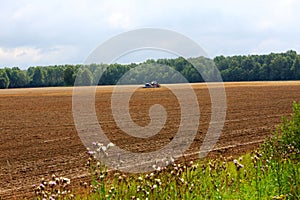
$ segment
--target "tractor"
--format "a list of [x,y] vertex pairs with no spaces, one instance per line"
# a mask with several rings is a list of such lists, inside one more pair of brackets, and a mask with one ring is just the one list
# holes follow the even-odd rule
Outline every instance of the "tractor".
[[149,83],[146,83],[144,87],[142,88],[159,88],[160,86],[160,85],[157,81],[153,81]]

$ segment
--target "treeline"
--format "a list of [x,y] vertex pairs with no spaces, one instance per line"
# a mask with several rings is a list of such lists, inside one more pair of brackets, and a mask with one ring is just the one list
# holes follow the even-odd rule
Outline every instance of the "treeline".
[[220,71],[224,81],[266,81],[289,80],[300,80],[300,55],[297,55],[296,51],[291,50],[284,53],[273,53],[266,55],[233,56],[231,57],[218,56],[214,58],[214,62]]
[[[295,51],[290,50],[284,53],[273,53],[266,55],[230,56],[231,57],[217,56],[212,60],[204,57],[192,58],[188,59],[188,61],[181,57],[174,59],[168,59],[148,60],[139,64],[134,63],[126,65],[116,64],[106,65],[108,64],[93,64],[85,66],[81,65],[60,65],[40,67],[30,67],[26,70],[22,70],[17,67],[0,69],[0,88],[46,87],[53,86],[72,86],[77,76],[77,85],[103,85],[126,84],[142,84],[152,80],[156,80],[161,83],[199,82],[203,82],[204,79],[215,80],[209,78],[215,76],[216,72],[212,66],[214,63],[221,73],[223,81],[261,81],[284,80],[300,80],[300,55]],[[193,66],[192,63],[201,71],[201,75]]]

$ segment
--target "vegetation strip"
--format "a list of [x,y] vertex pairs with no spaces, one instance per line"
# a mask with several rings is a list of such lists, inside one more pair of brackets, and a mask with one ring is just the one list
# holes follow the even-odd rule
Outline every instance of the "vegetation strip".
[[[124,74],[132,69],[130,80],[121,84],[143,84],[149,81],[149,77],[155,77],[159,83],[167,83],[164,81],[168,79],[168,83],[180,83],[181,80],[175,72],[176,71],[185,77],[189,83],[203,82],[203,78],[194,67],[199,68],[205,77],[212,77],[216,74],[211,66],[215,64],[222,76],[223,81],[267,81],[290,80],[300,80],[300,56],[294,50],[290,50],[284,53],[273,53],[266,55],[230,56],[226,57],[222,56],[218,56],[212,59],[202,57],[185,59],[181,57],[174,59],[161,59],[155,60],[151,59],[139,64],[133,63],[125,65],[117,64],[93,64],[83,67],[83,65],[62,65],[29,67],[26,71],[17,67],[0,69],[0,88],[46,87],[55,86],[73,86],[76,76],[82,77],[82,81],[77,84],[82,85],[115,85]],[[103,72],[101,79],[97,82],[96,77]],[[168,70],[163,66],[167,66],[175,70]],[[191,63],[198,65],[193,67]],[[136,70],[137,66],[140,70]]]
[[54,174],[51,181],[42,180],[41,184],[34,187],[35,199],[146,199],[300,199],[300,103],[293,103],[293,114],[288,118],[284,116],[282,122],[272,136],[256,151],[242,156],[236,159],[230,157],[226,158],[221,156],[219,159],[210,159],[200,160],[196,162],[172,163],[167,167],[163,168],[159,166],[153,165],[153,172],[144,174],[123,174],[119,172],[109,173],[105,167],[91,156],[87,163],[91,170],[92,180],[90,184],[85,182],[80,185],[84,188],[80,194],[76,191],[72,191],[70,185],[70,180],[62,177],[57,179]]

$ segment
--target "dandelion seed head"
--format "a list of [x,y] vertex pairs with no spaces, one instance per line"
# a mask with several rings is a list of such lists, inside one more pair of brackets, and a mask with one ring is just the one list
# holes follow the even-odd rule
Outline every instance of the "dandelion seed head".
[[107,149],[111,148],[109,147],[114,147],[116,145],[111,142],[107,145]]

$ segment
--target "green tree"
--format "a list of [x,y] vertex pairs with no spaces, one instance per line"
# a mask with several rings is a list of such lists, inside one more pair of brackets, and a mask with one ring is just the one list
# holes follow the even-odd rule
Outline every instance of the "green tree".
[[81,86],[88,86],[92,85],[93,81],[93,76],[90,70],[86,67],[84,68],[79,70],[79,71],[76,78],[77,80],[77,84]]
[[229,67],[228,59],[226,57],[222,56],[218,56],[213,59],[217,68],[222,71],[228,69]]
[[26,73],[25,71],[21,70],[20,71],[16,71],[17,75],[16,74],[17,78],[17,81],[15,83],[15,87],[20,88],[27,87],[29,83],[29,78]]
[[45,85],[50,86],[63,86],[64,84],[64,79],[63,74],[64,76],[64,70],[63,66],[59,66],[55,65],[56,66],[49,66],[45,67],[45,69],[47,76],[45,76]]
[[8,88],[10,82],[9,80],[9,76],[8,78],[7,74],[5,70],[0,70],[0,89],[3,89]]
[[73,86],[75,81],[75,67],[71,65],[67,65],[64,71],[63,78],[64,76],[64,82],[66,86]]
[[285,63],[283,62],[286,62],[282,60],[285,58],[280,55],[278,55],[271,61],[270,66],[270,76],[271,80],[281,80],[281,72],[284,68]]
[[298,55],[294,60],[294,61],[291,68],[291,73],[293,74],[292,79],[299,80],[300,80],[300,58]]
[[259,62],[255,62],[252,69],[248,72],[248,80],[251,81],[256,81],[260,80],[260,75],[259,77],[260,73],[260,67],[261,67]]
[[22,70],[21,71],[18,67],[14,67],[11,69],[7,68],[5,69],[7,74],[10,81],[9,88],[14,88],[27,87],[29,82],[29,77],[27,75],[26,71]]
[[36,67],[33,74],[32,80],[30,84],[33,87],[39,87],[44,86],[44,81],[45,75],[43,71],[42,67]]
[[[252,77],[250,77],[250,73],[253,69],[255,65],[255,63],[253,59],[249,56],[248,56],[243,59],[241,64],[243,72],[244,77],[242,77],[243,80],[250,81]],[[252,73],[251,75],[253,75]]]

